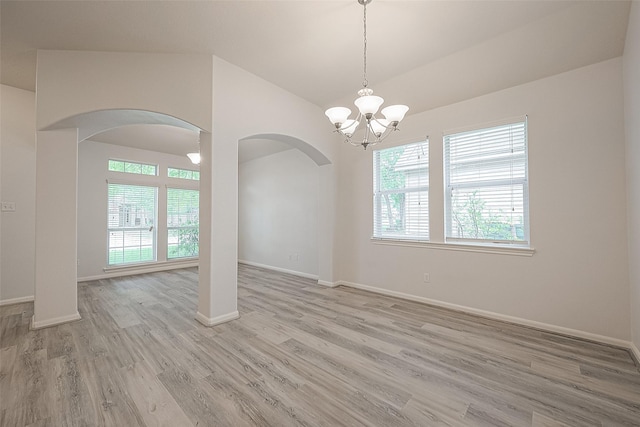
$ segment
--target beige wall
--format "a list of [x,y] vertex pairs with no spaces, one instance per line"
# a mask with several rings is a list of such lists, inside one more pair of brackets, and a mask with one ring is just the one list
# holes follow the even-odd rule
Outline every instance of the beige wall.
[[[523,113],[529,116],[531,227],[531,240],[536,253],[532,258],[371,244],[371,153],[337,143],[325,125],[321,110],[219,59],[212,59],[217,72],[216,111],[221,124],[213,144],[231,144],[221,151],[227,155],[222,172],[226,188],[218,189],[231,204],[231,215],[236,214],[237,197],[228,192],[237,185],[236,140],[258,133],[270,132],[294,135],[314,145],[338,165],[339,198],[335,212],[338,219],[337,250],[326,252],[332,243],[324,242],[320,249],[340,262],[334,278],[384,289],[618,340],[640,342],[640,273],[638,265],[639,219],[638,142],[638,48],[639,8],[633,4],[624,62],[624,93],[622,84],[623,62],[620,58],[406,118],[401,130],[386,146],[415,141],[431,135],[431,240],[442,241],[443,229],[442,164],[442,132],[448,129],[493,121]],[[28,193],[35,194],[35,169],[28,169],[35,156],[35,124],[32,93],[2,86],[2,201],[22,195],[27,198],[16,206],[29,212]],[[2,215],[2,284],[0,299],[25,297],[33,294],[32,242],[23,247],[27,262],[21,266],[27,280],[11,287],[7,278],[19,270],[8,270],[7,247],[20,239],[8,238],[10,213]],[[65,95],[52,93],[51,103],[40,124],[47,124],[81,108],[67,106],[58,112],[53,108]],[[10,115],[18,114],[20,155],[11,154],[19,145],[8,145],[7,132]],[[278,110],[273,105],[286,106],[300,118],[287,128],[277,124]],[[12,164],[26,171],[28,177],[13,182]],[[231,248],[235,227],[228,227],[225,237]],[[270,115],[253,121],[254,111],[270,111]],[[626,111],[626,181],[623,115]],[[26,230],[36,222],[20,215]],[[431,273],[431,284],[422,284],[423,272]],[[194,109],[195,121],[208,121]],[[110,102],[100,101],[99,106],[110,106]],[[328,231],[333,224],[322,222]],[[261,102],[250,104],[257,96]]]
[[318,277],[318,250],[317,246],[319,167],[306,155],[295,148],[239,164],[238,193],[239,202],[238,211],[238,259],[245,261]]
[[[339,243],[341,264],[339,277],[346,281],[527,321],[531,324],[550,325],[594,337],[610,337],[620,344],[630,339],[629,286],[628,281],[622,75],[622,60],[619,58],[409,117],[402,124],[402,130],[385,143],[386,147],[420,140],[430,135],[430,213],[432,242],[443,242],[444,227],[443,200],[442,137],[444,131],[526,114],[529,122],[529,153],[531,241],[537,253],[529,257],[374,244],[370,240],[372,229],[372,152],[345,146],[340,153]],[[430,284],[423,283],[423,273],[430,273]]]
[[211,57],[203,55],[156,54],[38,50],[37,92],[38,97],[37,114],[37,126],[39,130],[75,115],[102,110],[121,109],[142,110],[157,112],[176,117],[205,130],[211,130],[211,117],[212,70]]
[[636,348],[636,354],[640,359],[640,305],[640,3],[634,2],[631,9],[624,55],[625,124],[626,134],[626,160],[628,211],[629,274],[631,289],[631,320],[632,340]]
[[0,85],[0,116],[1,200],[5,202],[14,202],[16,206],[15,212],[1,212],[0,235],[1,246],[0,285],[0,303],[10,300],[26,298],[34,296],[35,213],[35,93],[4,85]]

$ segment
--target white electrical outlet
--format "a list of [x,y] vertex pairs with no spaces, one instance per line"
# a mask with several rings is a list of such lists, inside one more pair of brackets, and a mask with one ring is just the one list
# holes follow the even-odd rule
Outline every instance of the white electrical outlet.
[[428,273],[424,273],[424,277],[423,279],[424,283],[430,283],[430,274]]
[[1,211],[4,212],[13,212],[16,210],[16,206],[15,202],[2,202],[1,205]]

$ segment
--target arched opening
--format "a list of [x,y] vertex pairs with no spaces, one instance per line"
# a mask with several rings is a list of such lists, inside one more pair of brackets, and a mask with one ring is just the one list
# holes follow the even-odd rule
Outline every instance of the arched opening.
[[[36,274],[34,316],[32,327],[38,328],[78,319],[77,294],[78,264],[87,261],[91,251],[78,243],[79,237],[85,238],[79,227],[84,224],[84,231],[93,230],[99,234],[92,245],[104,250],[107,245],[103,243],[107,238],[108,210],[102,209],[92,225],[86,226],[87,215],[78,211],[80,196],[77,191],[79,175],[78,164],[79,143],[108,130],[137,125],[157,125],[173,127],[193,134],[195,145],[200,129],[184,120],[161,113],[137,110],[102,110],[77,115],[65,119],[38,131],[37,178],[38,205],[36,214],[39,231],[36,243]],[[104,152],[95,159],[99,164],[89,166],[89,176],[107,172],[110,157],[125,159]],[[81,194],[102,197],[96,205],[106,205],[109,182],[99,178],[101,189],[97,191],[85,190]],[[166,222],[167,195],[162,193],[165,203],[163,210],[164,218],[155,218],[148,224],[136,224],[144,218],[131,217],[132,230],[137,225],[156,226],[155,221]],[[109,256],[104,253],[97,262],[108,264]],[[156,176],[167,175],[166,164],[164,170],[156,170]],[[167,187],[156,184],[159,191],[167,192]],[[144,156],[132,159],[144,164]],[[149,212],[145,212],[144,221],[148,221]],[[185,155],[183,164],[190,164]],[[166,247],[167,237],[162,244]],[[94,202],[85,200],[89,204]]]
[[240,139],[238,149],[238,261],[242,263],[315,279],[319,278],[319,234],[321,197],[320,193],[321,167],[330,163],[326,157],[312,146],[299,139],[285,135],[271,134],[263,134]]

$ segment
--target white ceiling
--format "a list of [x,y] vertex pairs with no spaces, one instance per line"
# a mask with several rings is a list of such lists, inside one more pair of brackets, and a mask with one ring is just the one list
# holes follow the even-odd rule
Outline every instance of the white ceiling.
[[[351,103],[362,82],[362,8],[356,0],[224,1],[2,1],[0,5],[0,81],[5,84],[34,91],[36,49],[87,50],[102,51],[215,54],[321,107]],[[403,103],[410,106],[410,114],[449,104],[622,55],[630,5],[627,1],[606,0],[602,1],[421,1],[375,0],[368,7],[368,74],[370,86],[389,103]]]
[[[119,127],[93,136],[88,140],[116,145],[134,147],[140,149],[178,155],[185,155],[190,152],[195,152],[199,150],[197,133],[190,130],[168,125],[130,125]],[[240,141],[238,149],[238,162],[242,163],[293,148],[285,142],[265,139],[250,139]]]

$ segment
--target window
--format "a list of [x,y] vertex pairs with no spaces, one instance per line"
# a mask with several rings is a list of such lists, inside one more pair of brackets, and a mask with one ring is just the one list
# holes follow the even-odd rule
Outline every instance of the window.
[[194,190],[171,188],[167,188],[167,226],[168,238],[167,259],[199,256],[199,190]]
[[111,171],[145,175],[150,175],[154,176],[157,175],[157,166],[153,165],[140,163],[124,161],[110,159],[108,165],[108,170]]
[[155,218],[157,198],[157,187],[117,184],[108,183],[108,264],[112,265],[152,261],[156,260]]
[[199,180],[200,176],[200,172],[199,171],[183,169],[174,168],[168,167],[168,177],[173,178],[185,179],[192,180]]
[[524,246],[529,245],[527,147],[527,123],[525,118],[523,121],[487,128],[446,135],[444,137],[444,167],[446,192],[445,197],[446,211],[445,215],[446,227],[445,236],[446,242],[460,242],[490,244],[514,244]]
[[429,197],[428,140],[425,141],[381,150],[377,150],[373,152],[374,166],[374,238],[429,241]]

